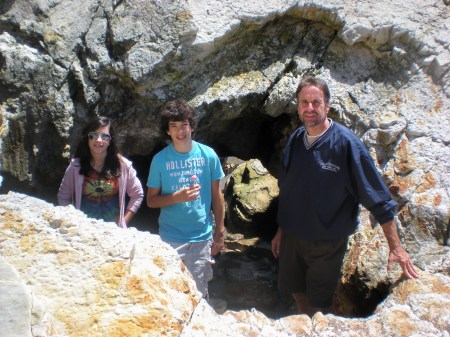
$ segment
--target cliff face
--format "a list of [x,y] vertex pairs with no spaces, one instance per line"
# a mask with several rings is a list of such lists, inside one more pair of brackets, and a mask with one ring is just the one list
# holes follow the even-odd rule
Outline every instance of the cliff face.
[[[233,1],[224,5],[222,1],[115,1],[87,0],[74,2],[67,0],[47,1],[9,0],[0,5],[0,82],[1,160],[3,173],[40,189],[58,184],[85,118],[97,113],[113,117],[117,125],[124,155],[147,159],[162,143],[158,130],[158,116],[161,105],[169,99],[179,97],[188,100],[200,112],[197,138],[214,146],[221,155],[244,159],[259,158],[269,168],[276,167],[279,150],[297,121],[295,110],[294,92],[299,79],[306,74],[318,75],[329,81],[334,99],[332,117],[352,128],[368,145],[401,194],[408,200],[427,172],[435,172],[430,178],[436,187],[443,186],[445,167],[434,158],[448,156],[449,66],[448,7],[441,1],[427,0],[412,4],[401,1],[364,2],[358,1],[319,1],[307,2],[274,0],[261,2]],[[439,195],[434,202],[446,202],[446,196]]]

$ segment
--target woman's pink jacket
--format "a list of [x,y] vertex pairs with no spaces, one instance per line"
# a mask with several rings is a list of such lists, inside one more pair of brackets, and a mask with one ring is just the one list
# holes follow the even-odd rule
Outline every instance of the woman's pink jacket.
[[[120,208],[119,221],[118,225],[123,228],[127,228],[127,225],[124,219],[125,211],[126,195],[129,195],[129,201],[126,209],[128,209],[136,213],[140,206],[143,200],[144,194],[142,186],[137,176],[136,171],[133,167],[131,161],[122,156],[121,157],[121,174],[119,178],[119,204]],[[64,206],[72,204],[78,209],[80,209],[82,194],[82,188],[84,176],[79,174],[80,163],[78,158],[74,158],[66,170],[57,195],[59,205]]]

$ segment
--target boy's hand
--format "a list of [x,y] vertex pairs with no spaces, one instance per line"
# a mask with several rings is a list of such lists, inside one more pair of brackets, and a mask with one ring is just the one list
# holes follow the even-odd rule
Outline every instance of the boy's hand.
[[181,202],[188,202],[196,200],[199,196],[201,187],[197,184],[196,184],[184,188],[178,191],[178,195],[180,203]]
[[224,232],[222,231],[216,230],[213,236],[213,241],[211,249],[211,255],[214,256],[218,254],[222,249],[224,245]]

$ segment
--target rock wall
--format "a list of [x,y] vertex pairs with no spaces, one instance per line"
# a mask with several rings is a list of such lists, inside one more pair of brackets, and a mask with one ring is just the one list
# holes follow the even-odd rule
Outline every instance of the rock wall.
[[158,236],[132,229],[122,229],[111,223],[89,219],[71,206],[57,207],[38,199],[12,192],[0,197],[0,337],[72,337],[177,336],[186,337],[217,336],[230,337],[347,336],[426,336],[447,337],[450,330],[450,276],[423,272],[420,279],[396,282],[390,295],[377,309],[374,315],[365,319],[348,319],[331,315],[316,314],[312,319],[304,315],[272,320],[256,310],[228,311],[219,316],[195,289],[195,283],[182,264],[175,251],[161,241]]
[[[223,157],[233,155],[242,159],[259,158],[269,169],[276,165],[278,154],[287,134],[297,122],[293,93],[299,78],[305,74],[320,75],[329,81],[334,96],[333,109],[335,117],[361,135],[383,166],[394,157],[398,163],[394,177],[399,191],[408,200],[418,181],[429,171],[435,172],[428,180],[438,187],[443,185],[445,166],[433,158],[448,155],[448,116],[450,91],[449,68],[448,8],[443,1],[429,0],[413,3],[399,1],[364,2],[351,0],[341,1],[313,1],[275,0],[251,3],[237,0],[224,4],[220,1],[128,1],[84,0],[75,4],[71,0],[49,1],[9,0],[0,6],[0,126],[2,172],[39,189],[57,186],[83,122],[92,114],[103,114],[114,118],[118,126],[121,144],[125,155],[147,158],[162,145],[157,123],[159,109],[166,100],[176,97],[186,98],[199,112],[198,139],[213,145]],[[434,198],[444,204],[448,197],[440,195]]]

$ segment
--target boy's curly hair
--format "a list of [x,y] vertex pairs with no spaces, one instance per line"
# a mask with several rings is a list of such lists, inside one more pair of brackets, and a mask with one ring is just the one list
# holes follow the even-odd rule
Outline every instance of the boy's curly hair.
[[185,100],[181,99],[177,99],[166,102],[162,108],[161,113],[160,129],[163,134],[167,135],[168,128],[171,121],[188,121],[192,129],[195,129],[195,123],[196,115],[195,111]]

